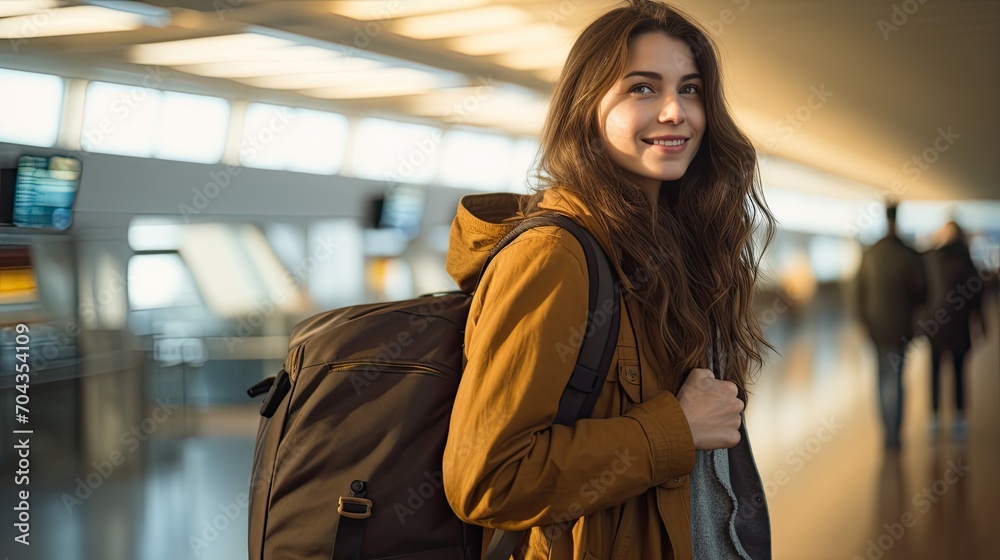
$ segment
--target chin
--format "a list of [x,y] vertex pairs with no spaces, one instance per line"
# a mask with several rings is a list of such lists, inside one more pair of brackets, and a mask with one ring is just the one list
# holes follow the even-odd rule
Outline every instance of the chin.
[[655,175],[656,179],[662,182],[667,182],[676,181],[682,178],[687,170],[679,172],[663,173]]

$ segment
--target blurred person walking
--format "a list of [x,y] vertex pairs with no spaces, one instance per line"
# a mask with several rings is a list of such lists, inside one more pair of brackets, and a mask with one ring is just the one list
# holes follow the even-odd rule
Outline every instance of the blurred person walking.
[[876,347],[878,366],[878,392],[886,446],[888,450],[899,450],[904,400],[904,391],[902,375],[906,348],[914,332],[914,315],[916,308],[926,300],[926,279],[920,255],[898,237],[896,226],[896,205],[888,204],[886,208],[887,235],[864,252],[858,276],[857,302],[860,318]]
[[984,336],[987,332],[985,317],[982,311],[982,293],[983,283],[972,260],[964,232],[956,222],[952,221],[944,225],[939,232],[939,247],[924,254],[928,283],[928,306],[924,321],[920,321],[920,328],[929,338],[932,355],[931,391],[932,397],[932,414],[929,427],[932,435],[936,437],[938,429],[938,414],[940,402],[940,380],[941,366],[946,354],[950,354],[954,375],[955,415],[951,424],[953,438],[962,440],[966,431],[965,404],[965,359],[972,343],[970,322],[977,321]]

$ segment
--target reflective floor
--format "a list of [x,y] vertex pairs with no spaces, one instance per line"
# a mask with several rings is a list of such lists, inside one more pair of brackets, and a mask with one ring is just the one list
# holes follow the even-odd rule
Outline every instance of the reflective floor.
[[930,433],[930,348],[922,339],[912,345],[906,357],[904,375],[905,400],[902,451],[884,452],[876,399],[874,350],[857,326],[834,320],[804,320],[789,327],[782,359],[774,360],[761,378],[746,416],[769,502],[776,559],[991,559],[1000,558],[995,520],[1000,516],[1000,411],[1000,338],[996,305],[992,304],[989,339],[980,338],[967,363],[968,432],[963,442],[953,437],[950,431],[954,399],[950,365],[942,373],[942,412],[937,438]]
[[[1000,558],[995,520],[1000,517],[1000,445],[1000,332],[995,302],[990,314],[991,338],[980,342],[969,357],[969,431],[963,443],[950,438],[950,407],[945,407],[939,438],[932,440],[927,427],[929,408],[929,350],[925,344],[914,345],[907,357],[905,380],[907,392],[903,449],[898,453],[883,453],[875,399],[875,362],[872,348],[857,327],[840,314],[827,312],[777,318],[765,334],[779,347],[754,389],[746,417],[771,509],[775,559],[874,559]],[[76,450],[40,436],[32,456],[30,547],[15,544],[10,508],[0,529],[0,556],[12,559],[119,560],[246,559],[247,488],[257,417],[257,405],[203,408],[175,406],[169,402],[146,407],[147,421],[112,453],[77,470]],[[3,475],[4,505],[14,503],[8,475]],[[945,369],[943,402],[951,404],[950,370]],[[35,398],[55,398],[54,389],[39,387]]]

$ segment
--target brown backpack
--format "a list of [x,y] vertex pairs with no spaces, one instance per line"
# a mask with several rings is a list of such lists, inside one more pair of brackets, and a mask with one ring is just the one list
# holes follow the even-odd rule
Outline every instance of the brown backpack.
[[[262,381],[248,391],[251,397],[265,394],[254,456],[249,507],[249,558],[253,560],[466,560],[481,558],[482,528],[463,523],[450,509],[442,487],[442,461],[452,406],[461,376],[465,326],[472,295],[449,291],[397,302],[353,306],[322,313],[299,323],[292,332],[284,369],[276,376]],[[555,424],[569,424],[590,414],[609,368],[619,327],[619,290],[614,271],[596,240],[568,217],[552,214],[526,219],[497,244],[483,267],[483,272],[496,253],[527,228],[554,224],[571,232],[580,242],[586,255],[590,281],[588,326],[574,372],[561,398]],[[484,558],[494,560],[510,558],[522,533],[497,531]],[[604,315],[612,320],[593,321],[597,309],[614,310]]]

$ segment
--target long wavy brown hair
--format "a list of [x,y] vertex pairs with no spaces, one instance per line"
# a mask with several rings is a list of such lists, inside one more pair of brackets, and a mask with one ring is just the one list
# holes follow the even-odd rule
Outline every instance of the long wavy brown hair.
[[[555,88],[541,136],[537,175],[540,183],[523,210],[534,212],[546,189],[556,186],[570,190],[588,205],[615,242],[623,269],[634,287],[629,292],[639,303],[652,340],[661,339],[664,345],[653,345],[657,360],[668,365],[669,372],[657,372],[675,392],[692,368],[721,366],[718,375],[745,387],[762,363],[767,344],[751,307],[759,266],[759,252],[773,237],[774,220],[761,195],[755,149],[731,117],[724,98],[716,49],[708,35],[693,19],[673,7],[651,0],[632,0],[625,6],[609,11],[591,24],[575,42]],[[625,72],[630,44],[638,35],[659,30],[687,42],[704,81],[703,98],[708,124],[701,144],[683,178],[663,182],[656,206],[626,171],[612,162],[602,139],[598,112],[601,100]]]

